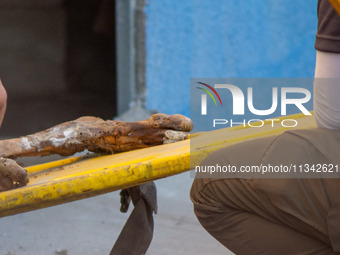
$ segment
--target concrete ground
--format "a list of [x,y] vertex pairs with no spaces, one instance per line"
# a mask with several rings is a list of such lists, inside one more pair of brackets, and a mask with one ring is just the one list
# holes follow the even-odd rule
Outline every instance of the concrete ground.
[[[9,255],[51,255],[55,254],[72,255],[108,254],[120,232],[129,214],[120,213],[119,191],[103,195],[57,206],[7,217],[0,219],[0,225],[2,230],[0,234],[0,254]],[[232,254],[214,239],[201,227],[194,214],[189,196],[190,187],[193,180],[188,172],[156,181],[158,193],[159,212],[154,216],[155,224],[154,237],[147,254],[152,255],[163,255],[212,254],[216,255],[223,254]]]

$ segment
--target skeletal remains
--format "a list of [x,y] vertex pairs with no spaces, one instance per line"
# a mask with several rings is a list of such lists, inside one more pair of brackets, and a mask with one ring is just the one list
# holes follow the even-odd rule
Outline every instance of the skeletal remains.
[[95,117],[82,117],[75,120],[63,123],[46,130],[33,134],[18,138],[0,141],[0,191],[8,190],[19,187],[25,186],[29,181],[26,170],[17,164],[13,159],[18,157],[35,156],[45,156],[53,154],[58,154],[64,156],[69,156],[75,153],[86,150],[97,153],[109,154],[144,148],[170,142],[187,139],[187,134],[193,127],[192,121],[188,118],[182,115],[155,114],[148,119],[135,122],[129,122],[109,120],[105,120]]

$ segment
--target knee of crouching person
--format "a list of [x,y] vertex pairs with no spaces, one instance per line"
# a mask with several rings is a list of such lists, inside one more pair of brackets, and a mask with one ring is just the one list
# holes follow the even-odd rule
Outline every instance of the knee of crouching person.
[[[196,177],[193,182],[190,192],[190,196],[191,200],[193,203],[193,211],[201,225],[204,227],[209,223],[210,216],[220,211],[219,204],[214,201],[207,193],[205,185],[208,180],[206,179],[198,178]],[[208,193],[209,195],[209,190]]]
[[207,201],[210,199],[207,199],[204,191],[206,182],[208,181],[208,179],[200,178],[195,177],[195,178],[192,184],[190,192],[190,198],[194,205],[194,211],[196,212],[197,207],[202,207],[200,206],[206,207],[204,206],[209,206],[209,202]]
[[191,200],[194,204],[198,202],[199,193],[200,187],[199,189],[200,184],[199,186],[200,179],[196,178],[195,178],[192,184],[190,192],[190,198]]
[[202,206],[202,201],[200,201],[201,194],[200,194],[202,187],[201,183],[202,181],[202,180],[196,177],[193,182],[191,187],[190,194],[190,198],[193,204],[193,210],[199,221],[200,217],[200,210],[203,205]]

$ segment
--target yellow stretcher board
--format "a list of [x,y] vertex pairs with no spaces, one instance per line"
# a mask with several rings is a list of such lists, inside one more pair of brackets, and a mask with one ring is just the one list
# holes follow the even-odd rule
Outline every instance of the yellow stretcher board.
[[[13,190],[0,193],[0,217],[11,215],[94,196],[137,185],[157,179],[181,173],[190,170],[190,159],[196,165],[208,154],[220,148],[232,145],[246,140],[268,136],[275,136],[288,129],[284,127],[277,121],[273,128],[271,122],[267,122],[262,128],[252,128],[239,126],[221,129],[214,131],[191,134],[191,152],[189,140],[143,149],[111,155],[92,157],[74,157],[34,166],[28,167],[30,180],[27,186]],[[313,116],[306,117],[303,113],[285,117],[277,118],[281,121],[285,119],[297,119],[299,124],[296,128],[312,128],[316,126]]]

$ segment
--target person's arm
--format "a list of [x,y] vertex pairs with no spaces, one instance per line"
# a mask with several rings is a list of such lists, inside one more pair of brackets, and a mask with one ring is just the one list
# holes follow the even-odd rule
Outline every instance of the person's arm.
[[[26,169],[23,168],[17,164],[14,160],[2,158],[0,156],[0,192],[24,186],[28,183],[28,178]],[[7,101],[7,93],[0,79],[0,126],[2,124],[6,109]]]
[[7,101],[7,93],[1,81],[1,78],[0,80],[0,127],[2,123],[2,121],[3,121],[6,109]]
[[340,129],[340,60],[340,17],[329,2],[328,0],[318,0],[318,27],[316,36],[315,47],[317,51],[314,88],[314,113],[317,124],[319,128],[336,129]]

